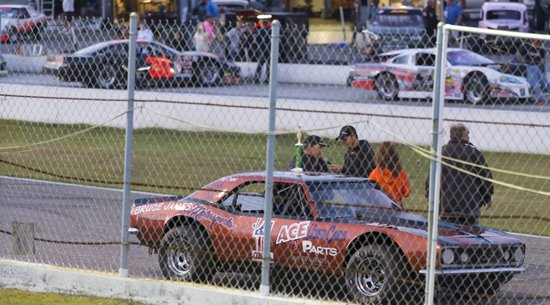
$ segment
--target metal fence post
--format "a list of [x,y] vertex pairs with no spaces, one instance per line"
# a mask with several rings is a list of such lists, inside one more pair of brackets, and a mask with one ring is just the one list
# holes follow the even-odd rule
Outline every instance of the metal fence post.
[[438,231],[439,203],[441,168],[441,131],[443,119],[442,116],[445,98],[446,53],[446,44],[448,39],[443,29],[444,23],[438,23],[436,50],[436,58],[434,82],[432,129],[431,162],[430,167],[429,186],[428,237],[428,247],[427,251],[428,255],[426,270],[426,291],[424,304],[428,305],[432,305],[434,301],[435,271],[436,259],[436,250]]
[[121,245],[120,262],[119,275],[123,277],[128,277],[128,269],[129,235],[128,231],[129,227],[130,205],[130,190],[131,180],[132,158],[133,121],[134,94],[135,82],[135,75],[137,28],[137,13],[133,12],[130,16],[130,28],[128,70],[127,86],[128,96],[128,103],[127,122],[125,144],[125,157],[124,170],[123,193],[122,220],[121,221],[122,225],[121,234]]
[[266,165],[265,207],[264,238],[262,261],[262,265],[260,293],[266,297],[269,293],[269,279],[271,254],[270,256],[271,228],[272,194],[273,188],[273,177],[274,159],[275,139],[276,103],[277,78],[278,60],[279,55],[280,23],[278,20],[272,21],[272,39],[271,50],[269,84],[269,96],[270,100],[269,113],[269,133],[267,142]]

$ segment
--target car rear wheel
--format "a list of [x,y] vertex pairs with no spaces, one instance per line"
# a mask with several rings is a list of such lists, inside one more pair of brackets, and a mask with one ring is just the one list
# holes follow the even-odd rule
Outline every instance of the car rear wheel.
[[392,101],[397,98],[399,89],[398,84],[394,76],[389,73],[381,73],[376,79],[376,87],[380,97],[386,101]]
[[116,68],[113,65],[109,64],[104,64],[106,65],[101,65],[97,71],[96,72],[96,80],[95,82],[99,88],[106,89],[111,89],[115,88],[117,84],[118,72]]
[[210,244],[207,234],[196,226],[188,225],[176,227],[169,230],[161,241],[161,245],[158,256],[160,268],[165,278],[180,281],[205,282],[209,281],[214,274],[215,266]]
[[218,64],[211,60],[207,60],[199,63],[195,70],[195,79],[198,84],[202,86],[215,86],[219,84],[221,80],[221,70]]
[[464,98],[466,102],[473,104],[485,103],[488,97],[489,93],[488,83],[487,79],[484,75],[480,73],[476,73],[468,76],[464,81]]
[[344,275],[347,289],[353,299],[362,304],[382,304],[393,303],[398,304],[405,301],[404,298],[406,289],[405,285],[406,281],[403,275],[407,269],[402,261],[404,261],[399,251],[392,251],[392,248],[386,245],[373,244],[364,246],[355,252],[351,257],[347,265]]

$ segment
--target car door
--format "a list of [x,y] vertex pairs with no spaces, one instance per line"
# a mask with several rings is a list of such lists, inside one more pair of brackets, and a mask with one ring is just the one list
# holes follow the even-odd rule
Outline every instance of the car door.
[[416,91],[425,92],[432,92],[433,88],[434,78],[435,54],[422,52],[416,54],[414,60],[414,64],[416,72],[412,85],[412,90]]
[[271,246],[274,264],[278,266],[294,267],[301,262],[294,260],[300,252],[312,225],[313,217],[311,206],[303,185],[297,182],[275,182],[273,189],[273,229],[271,233]]

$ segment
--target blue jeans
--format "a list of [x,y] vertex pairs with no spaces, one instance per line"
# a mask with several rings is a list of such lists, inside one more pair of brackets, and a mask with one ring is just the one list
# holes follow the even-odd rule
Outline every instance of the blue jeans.
[[533,90],[535,99],[540,100],[544,99],[544,97],[542,92],[542,88],[546,86],[545,76],[543,72],[539,66],[535,65],[528,65],[527,68],[527,80],[531,86]]

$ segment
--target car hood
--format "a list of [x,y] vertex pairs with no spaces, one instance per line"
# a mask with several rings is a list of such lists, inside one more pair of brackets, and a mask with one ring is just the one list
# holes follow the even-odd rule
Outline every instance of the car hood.
[[485,25],[489,28],[496,29],[518,28],[523,24],[519,21],[513,20],[496,20],[494,21],[485,21]]
[[387,26],[383,26],[376,24],[370,24],[367,29],[372,32],[379,35],[390,34],[402,34],[400,35],[420,34],[424,33],[424,26],[418,27],[408,27],[410,26],[405,27]]
[[0,30],[7,30],[7,27],[15,23],[16,19],[12,18],[7,18],[3,17],[1,18],[0,19]]
[[[477,244],[481,243],[483,244],[520,243],[519,240],[504,232],[478,225],[472,226],[468,226],[450,223],[451,222],[439,221],[438,242],[441,244],[451,244],[464,243],[475,239]],[[385,210],[382,212],[378,209],[365,209],[357,212],[357,222],[369,225],[378,225],[388,227],[392,227],[400,231],[406,232],[427,238],[428,219],[423,216],[396,210]]]

